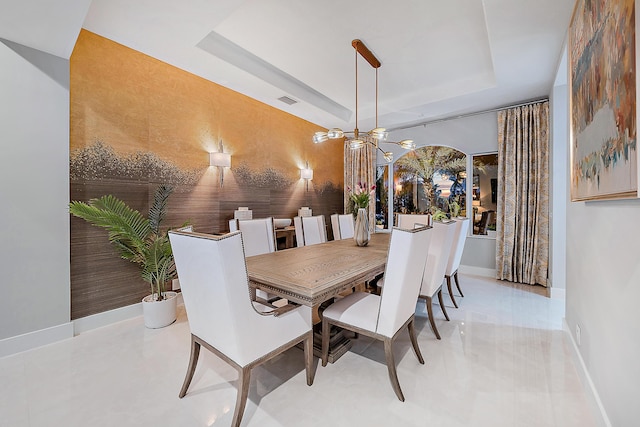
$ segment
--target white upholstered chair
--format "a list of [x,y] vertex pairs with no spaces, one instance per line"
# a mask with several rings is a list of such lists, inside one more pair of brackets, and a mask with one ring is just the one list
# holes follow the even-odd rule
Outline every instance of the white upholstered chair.
[[434,221],[431,242],[427,254],[425,267],[420,290],[419,298],[425,300],[429,322],[437,339],[441,339],[440,335],[435,323],[433,311],[433,296],[437,295],[440,306],[446,319],[449,320],[443,301],[442,294],[442,284],[444,280],[444,273],[448,260],[456,230],[456,222],[443,223],[438,221]]
[[[231,231],[241,231],[243,236],[244,251],[246,257],[274,252],[276,247],[274,220],[271,216],[266,218],[241,220],[234,219],[230,221],[230,227]],[[280,299],[279,297],[258,289],[256,293],[257,300],[263,303],[272,303]],[[232,228],[232,221],[234,224]]]
[[297,245],[299,247],[327,242],[325,219],[324,215],[317,215],[319,216],[301,217],[294,217],[294,223]]
[[248,280],[241,232],[237,232],[216,236],[178,231],[170,231],[169,235],[177,269],[180,278],[183,298],[191,333],[191,354],[188,368],[179,397],[184,397],[194,376],[201,346],[205,347],[237,369],[239,374],[237,398],[232,423],[234,427],[240,425],[248,395],[251,369],[303,341],[307,384],[312,385],[314,374],[312,368],[313,356],[312,315],[310,307],[289,305],[271,311],[250,300]]
[[353,238],[355,225],[354,224],[354,219],[352,214],[332,214],[331,217],[332,228],[333,232],[334,240],[337,240]]
[[405,401],[397,376],[392,347],[393,341],[403,329],[407,327],[413,348],[420,363],[424,364],[417,341],[413,323],[416,304],[426,259],[425,254],[428,249],[432,230],[425,227],[419,229],[406,230],[394,228],[392,232],[385,271],[386,283],[380,295],[363,292],[356,292],[348,295],[327,307],[322,314],[322,364],[326,367],[328,356],[330,326],[335,325],[383,341],[389,377],[393,388],[399,400]]
[[431,214],[396,214],[397,222],[396,227],[404,229],[410,229],[414,228],[415,224],[420,224],[431,225],[432,223]]
[[267,218],[244,220],[239,220],[237,229],[242,232],[245,254],[246,257],[274,252],[276,248],[275,230],[273,218],[268,216]]
[[304,246],[304,235],[302,225],[302,217],[298,216],[297,216],[293,218],[296,240],[296,247],[300,247]]
[[468,218],[456,218],[456,229],[450,254],[444,276],[446,280],[449,294],[452,302],[457,309],[458,307],[452,289],[451,278],[453,277],[460,296],[464,297],[459,284],[458,275],[458,270],[460,263],[466,240],[470,222]]

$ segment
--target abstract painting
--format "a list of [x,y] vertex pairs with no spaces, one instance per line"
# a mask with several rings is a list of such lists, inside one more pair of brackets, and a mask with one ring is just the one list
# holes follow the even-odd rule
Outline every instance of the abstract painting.
[[638,168],[636,102],[635,0],[577,0],[569,30],[570,98],[571,130],[571,201],[638,197]]

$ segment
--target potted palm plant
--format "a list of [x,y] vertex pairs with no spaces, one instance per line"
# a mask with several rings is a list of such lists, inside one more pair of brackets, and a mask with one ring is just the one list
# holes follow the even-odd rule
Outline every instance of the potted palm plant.
[[176,269],[168,235],[159,228],[165,215],[167,200],[173,190],[170,186],[160,184],[155,193],[153,203],[149,210],[148,218],[144,218],[140,212],[129,207],[121,200],[112,195],[106,195],[88,202],[72,201],[69,207],[70,213],[85,220],[90,223],[108,230],[108,238],[122,258],[138,265],[141,269],[141,278],[150,285],[151,293],[142,300],[145,326],[149,328],[160,328],[173,323],[176,319],[177,293],[167,290],[167,284],[176,277]]

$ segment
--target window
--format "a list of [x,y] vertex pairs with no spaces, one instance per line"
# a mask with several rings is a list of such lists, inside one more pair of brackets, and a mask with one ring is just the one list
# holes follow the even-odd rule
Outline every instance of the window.
[[473,235],[486,235],[491,236],[496,228],[497,192],[498,158],[497,152],[487,154],[473,155],[473,175],[472,198],[472,216],[474,224],[473,231]]
[[467,155],[453,148],[441,146],[428,146],[419,148],[404,155],[394,163],[394,188],[393,211],[399,213],[429,213],[443,215],[466,216],[466,180],[467,174],[466,167]]

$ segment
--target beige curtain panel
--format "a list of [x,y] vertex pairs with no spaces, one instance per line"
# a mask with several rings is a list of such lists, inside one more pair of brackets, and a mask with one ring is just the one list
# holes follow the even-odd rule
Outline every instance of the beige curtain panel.
[[499,159],[498,188],[496,259],[497,278],[519,283],[547,285],[549,254],[549,166],[548,162],[549,144],[549,103],[547,101],[499,111],[498,116],[498,155]]
[[[348,142],[345,141],[344,148],[344,204],[345,214],[349,203],[350,192],[348,188],[353,189],[360,183],[366,184],[369,188],[376,183],[376,176],[375,172],[376,156],[375,148],[371,144],[366,144],[361,148],[354,150],[350,148]],[[375,198],[372,198],[369,204],[369,230],[373,233],[375,225]]]

